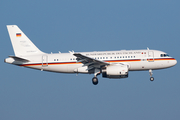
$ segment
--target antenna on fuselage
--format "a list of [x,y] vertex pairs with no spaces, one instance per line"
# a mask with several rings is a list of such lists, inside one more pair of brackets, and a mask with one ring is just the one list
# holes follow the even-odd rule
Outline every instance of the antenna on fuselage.
[[69,53],[74,54],[74,53],[73,49],[72,51],[69,51]]

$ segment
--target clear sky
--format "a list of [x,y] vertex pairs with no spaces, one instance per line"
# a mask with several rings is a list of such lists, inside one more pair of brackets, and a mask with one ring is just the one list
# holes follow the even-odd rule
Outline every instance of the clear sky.
[[1,54],[0,71],[0,120],[50,120],[54,119],[67,120],[120,120],[175,120],[180,119],[180,86],[179,63],[174,67],[162,70],[153,71],[155,80],[154,82],[149,81],[149,71],[129,72],[129,78],[117,80],[108,79],[98,76],[100,83],[96,86],[93,85],[91,80],[94,75],[74,74],[66,74],[46,72],[24,68],[4,63],[4,59],[14,54],[7,30],[6,25],[16,24],[34,43],[40,50],[48,53],[52,52],[55,53],[59,51],[66,52],[73,49],[75,52],[90,51],[101,51],[120,50],[124,49],[128,50],[145,49],[147,48],[159,50],[166,52],[173,57],[179,62],[180,58],[179,52],[180,50],[180,1],[178,0],[135,0],[122,1],[118,0],[53,0],[49,1],[45,0],[1,0],[0,5],[0,50]]

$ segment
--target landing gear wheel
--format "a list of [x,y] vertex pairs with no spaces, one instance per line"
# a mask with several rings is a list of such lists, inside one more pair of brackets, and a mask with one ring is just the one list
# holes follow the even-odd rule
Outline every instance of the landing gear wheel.
[[92,83],[95,85],[99,84],[98,83],[98,78],[97,77],[93,77],[92,79]]
[[154,81],[154,77],[150,77],[150,81]]

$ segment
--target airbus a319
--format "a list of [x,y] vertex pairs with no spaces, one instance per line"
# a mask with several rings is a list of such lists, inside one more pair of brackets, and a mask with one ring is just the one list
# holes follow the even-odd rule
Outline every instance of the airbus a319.
[[69,53],[58,53],[52,54],[45,53],[38,49],[26,35],[21,31],[17,25],[7,25],[7,27],[13,48],[15,55],[5,59],[5,62],[8,63],[20,66],[25,67],[36,69],[43,71],[46,71],[62,73],[75,73],[94,74],[94,77],[92,79],[92,83],[97,86],[98,80],[97,76],[102,74],[102,77],[107,78],[117,79],[122,78],[127,78],[130,71],[141,71],[148,70],[150,75],[150,80],[153,81],[155,77],[152,77],[152,70],[162,69],[167,68],[174,66],[177,62],[175,58],[171,57],[166,53],[158,50],[150,50],[149,48],[142,50],[129,50],[111,51],[89,52],[79,52],[69,51]]

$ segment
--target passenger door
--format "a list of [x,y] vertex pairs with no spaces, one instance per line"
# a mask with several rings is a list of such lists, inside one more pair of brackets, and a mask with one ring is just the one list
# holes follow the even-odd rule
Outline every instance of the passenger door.
[[148,51],[148,62],[154,62],[154,52],[152,51]]

